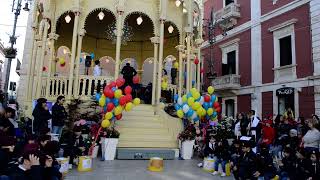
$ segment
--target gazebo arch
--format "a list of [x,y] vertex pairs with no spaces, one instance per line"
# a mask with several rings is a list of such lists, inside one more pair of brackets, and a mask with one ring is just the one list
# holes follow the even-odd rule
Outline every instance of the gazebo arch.
[[121,72],[122,68],[127,64],[125,63],[129,63],[135,70],[138,70],[138,66],[137,61],[133,58],[125,58],[121,63],[120,70]]
[[100,67],[102,68],[102,76],[109,76],[114,77],[115,69],[115,61],[112,57],[108,56],[103,56],[103,57],[99,59],[100,63]]
[[142,84],[146,86],[147,84],[148,86],[148,84],[153,82],[153,78],[154,70],[153,72],[154,61],[154,57],[150,57],[148,58],[144,61],[144,62],[142,66],[143,71],[142,78]]
[[[71,53],[70,49],[66,46],[60,46],[57,50],[56,56],[58,60],[57,59],[56,68],[56,74],[58,74],[58,76],[67,76],[69,73],[70,65]],[[65,65],[61,65],[59,61],[60,61],[60,58],[63,58],[65,62]]]
[[173,63],[176,59],[176,57],[172,55],[168,55],[164,60],[164,66],[163,66],[165,70],[166,70],[168,74],[167,74],[169,78],[168,79],[170,83],[171,81],[171,68],[173,67]]

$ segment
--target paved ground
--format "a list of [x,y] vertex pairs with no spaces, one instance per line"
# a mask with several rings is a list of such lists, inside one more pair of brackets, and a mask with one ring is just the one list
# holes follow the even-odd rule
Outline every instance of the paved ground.
[[208,173],[203,171],[199,168],[197,166],[198,161],[194,160],[173,160],[165,161],[165,167],[164,171],[159,173],[153,172],[149,172],[147,169],[148,161],[124,160],[106,161],[102,162],[98,160],[94,162],[94,168],[92,172],[84,173],[80,173],[75,170],[72,171],[67,175],[66,180],[210,180],[217,179],[231,180],[231,177],[220,178],[219,176],[213,176]]

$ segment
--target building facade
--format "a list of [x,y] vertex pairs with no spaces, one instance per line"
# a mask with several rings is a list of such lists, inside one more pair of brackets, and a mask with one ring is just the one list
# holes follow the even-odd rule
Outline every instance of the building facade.
[[293,110],[296,117],[310,118],[313,113],[320,114],[320,99],[319,95],[320,71],[320,1],[314,0],[207,0],[204,5],[205,17],[209,22],[212,16],[215,29],[214,33],[215,37],[214,44],[210,45],[208,41],[208,30],[205,34],[205,42],[202,47],[205,66],[205,71],[210,71],[210,64],[212,69],[218,76],[212,80],[205,76],[204,81],[206,85],[214,85],[222,103],[222,112],[228,116],[235,116],[237,112],[246,112],[251,109],[256,110],[260,117],[271,115],[283,114],[289,107]]

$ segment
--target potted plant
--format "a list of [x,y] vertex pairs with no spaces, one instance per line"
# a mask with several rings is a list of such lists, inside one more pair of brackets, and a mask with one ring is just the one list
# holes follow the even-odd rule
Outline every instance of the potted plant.
[[193,147],[195,143],[196,134],[195,129],[192,125],[188,127],[178,135],[179,143],[180,147],[180,151],[181,157],[182,158],[186,160],[187,159],[191,159],[193,155]]
[[114,127],[109,127],[111,128],[104,129],[102,133],[101,143],[102,147],[102,160],[114,160],[115,158],[116,153],[116,149],[117,147],[120,134]]
[[9,47],[4,49],[5,57],[5,58],[9,58],[14,59],[16,57],[17,53],[17,50],[18,49]]

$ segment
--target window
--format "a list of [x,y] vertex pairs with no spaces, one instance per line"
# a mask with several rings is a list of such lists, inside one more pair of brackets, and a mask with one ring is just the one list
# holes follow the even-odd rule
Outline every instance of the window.
[[232,3],[234,3],[234,0],[225,0],[225,4],[224,5],[226,6]]
[[289,36],[279,39],[280,53],[280,66],[282,66],[291,65],[292,63],[292,47],[291,36]]
[[235,101],[232,99],[227,99],[229,100],[225,100],[225,109],[226,107],[225,111],[225,115],[228,117],[234,117],[235,113]]
[[232,51],[228,53],[227,54],[227,62],[223,62],[222,65],[222,73],[223,77],[225,75],[236,74],[236,51]]

